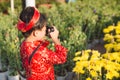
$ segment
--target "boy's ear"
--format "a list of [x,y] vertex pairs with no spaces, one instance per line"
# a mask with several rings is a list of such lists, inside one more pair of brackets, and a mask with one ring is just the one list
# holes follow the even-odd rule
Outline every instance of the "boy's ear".
[[33,31],[33,36],[37,36],[37,31],[35,31],[37,30]]
[[34,32],[33,30],[33,36],[35,36],[35,37],[39,35],[39,30],[35,30]]

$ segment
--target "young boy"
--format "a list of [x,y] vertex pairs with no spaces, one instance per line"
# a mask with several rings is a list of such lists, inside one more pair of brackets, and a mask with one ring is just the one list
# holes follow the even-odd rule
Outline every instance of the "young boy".
[[[25,39],[22,43],[20,47],[20,52],[22,60],[23,66],[26,72],[27,80],[55,80],[54,71],[54,64],[60,64],[65,63],[67,55],[67,49],[63,46],[61,44],[58,38],[59,32],[55,27],[53,27],[54,31],[51,32],[49,28],[48,30],[46,26],[47,22],[46,17],[42,14],[34,7],[26,7],[20,14],[20,18],[17,25],[18,30],[20,30],[25,37]],[[49,50],[47,47],[49,43],[45,38],[47,33],[45,32],[49,32],[49,34],[53,42],[55,47],[55,51]],[[30,63],[29,60],[31,55],[38,46],[39,45],[40,45],[38,49],[36,50],[34,55],[32,57]]]

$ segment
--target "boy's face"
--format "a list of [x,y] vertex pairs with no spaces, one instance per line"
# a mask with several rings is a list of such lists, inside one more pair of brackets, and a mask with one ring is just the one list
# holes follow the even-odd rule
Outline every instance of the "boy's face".
[[46,35],[46,26],[45,26],[40,30],[36,30],[35,33],[35,37],[39,40],[44,40]]

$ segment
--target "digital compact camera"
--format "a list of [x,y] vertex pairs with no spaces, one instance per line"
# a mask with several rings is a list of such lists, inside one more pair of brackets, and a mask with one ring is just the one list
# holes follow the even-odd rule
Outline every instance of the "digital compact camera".
[[54,27],[50,26],[46,26],[46,36],[49,36],[50,37],[49,33],[54,32]]

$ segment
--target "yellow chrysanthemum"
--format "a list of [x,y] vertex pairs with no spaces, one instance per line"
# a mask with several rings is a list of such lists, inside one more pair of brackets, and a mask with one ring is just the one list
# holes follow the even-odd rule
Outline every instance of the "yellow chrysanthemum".
[[72,61],[77,61],[82,59],[80,57],[76,57],[72,59],[74,60]]
[[110,41],[115,38],[114,37],[114,36],[109,34],[105,34],[105,36],[103,40],[106,41]]
[[108,60],[106,59],[101,59],[101,63],[103,67],[107,65]]
[[84,51],[86,53],[88,53],[92,51],[89,49]]
[[120,26],[116,26],[115,30],[116,34],[120,34]]
[[114,63],[115,68],[116,66],[116,71],[120,71],[120,64],[116,62],[117,63]]
[[110,53],[106,53],[101,56],[107,59],[109,58],[107,57],[111,54]]
[[113,56],[113,60],[119,62],[120,62],[120,52],[115,52],[111,53],[111,56]]
[[83,50],[82,55],[80,58],[82,60],[88,60],[89,54],[90,53],[88,53],[84,51]]
[[81,62],[84,67],[88,67],[89,65],[89,61],[81,61]]
[[106,78],[111,80],[113,77],[113,73],[112,72],[108,72],[106,75]]
[[75,53],[75,56],[79,56],[77,55],[81,54],[81,51],[79,51]]
[[120,42],[120,39],[116,39],[116,42]]
[[109,33],[109,32],[114,30],[115,28],[115,26],[108,26],[108,28],[103,29],[104,34],[105,33]]
[[[76,63],[74,68],[73,69],[74,72],[83,74],[87,73],[85,72],[86,70],[84,69],[86,69],[90,72],[89,75],[90,73],[92,77],[96,77],[101,76],[101,70],[103,66],[104,68],[107,72],[105,75],[107,79],[112,79],[114,77],[120,77],[119,73],[117,72],[120,71],[120,52],[105,53],[101,55],[100,54],[98,51],[94,50],[84,50],[86,51],[82,51],[82,55],[78,55],[80,54],[78,53],[77,52],[78,56],[73,59],[76,60]],[[117,46],[113,46],[117,44],[118,45],[119,43],[114,44],[112,43],[109,44],[108,45],[107,43],[106,48],[110,49],[114,49],[112,48]],[[91,78],[87,78],[86,80],[88,79],[88,80]],[[92,53],[91,55],[88,53]],[[88,61],[89,56],[90,58]],[[97,73],[99,72],[100,74]]]
[[93,50],[92,53],[91,60],[99,60],[100,54],[98,51]]
[[114,77],[119,77],[119,73],[115,71],[108,71],[106,75],[107,80],[108,79],[112,79]]
[[105,50],[109,51],[112,50],[114,48],[114,44],[110,43],[103,46],[107,49]]
[[119,39],[120,39],[120,35],[118,34],[114,36],[114,38]]
[[117,24],[117,26],[120,26],[120,21],[118,21]]
[[106,28],[102,31],[105,33],[109,33],[110,32],[108,28]]
[[85,79],[87,80],[93,80],[89,77],[87,78]]
[[86,72],[83,70],[83,66],[78,66],[77,64],[77,66],[73,68],[73,72],[84,74]]
[[97,77],[98,75],[96,71],[92,70],[91,69],[90,73],[92,77]]
[[114,46],[114,50],[116,51],[120,51],[120,43],[119,43],[115,45]]
[[109,31],[113,31],[115,28],[115,26],[108,26]]
[[93,70],[100,72],[101,72],[101,69],[103,65],[101,60],[97,60],[96,62],[95,60],[95,67],[94,65]]

